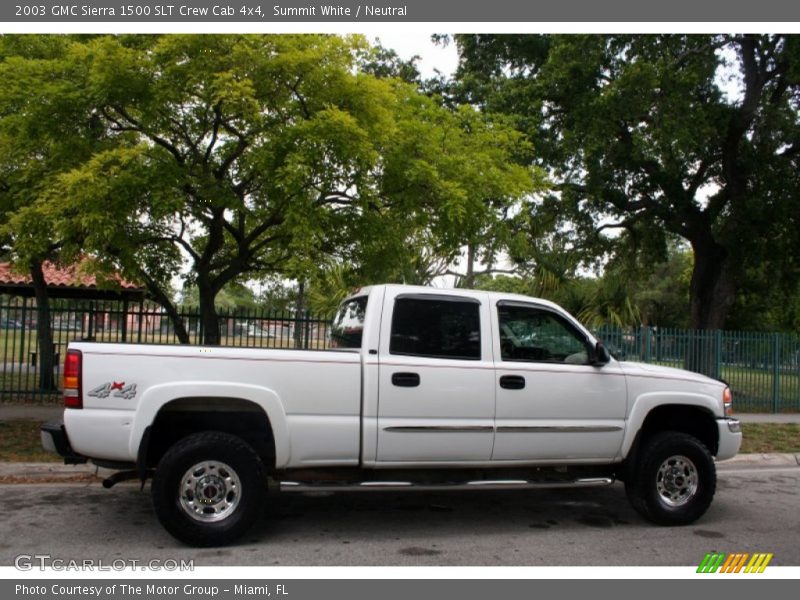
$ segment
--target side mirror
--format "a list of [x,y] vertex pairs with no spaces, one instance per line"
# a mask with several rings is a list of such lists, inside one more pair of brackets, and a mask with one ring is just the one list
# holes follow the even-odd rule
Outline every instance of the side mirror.
[[593,349],[590,363],[595,366],[601,366],[608,363],[611,359],[611,356],[608,350],[601,342],[597,342]]

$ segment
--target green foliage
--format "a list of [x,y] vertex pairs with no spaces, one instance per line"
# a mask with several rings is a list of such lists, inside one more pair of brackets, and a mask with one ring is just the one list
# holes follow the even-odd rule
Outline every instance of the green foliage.
[[633,299],[640,312],[642,323],[664,327],[689,328],[689,291],[692,268],[692,254],[685,249],[675,248],[666,260],[637,270],[631,289]]
[[475,289],[500,292],[512,294],[518,294],[532,296],[536,296],[534,289],[534,285],[531,280],[516,276],[479,274],[475,280]]
[[691,269],[691,254],[677,247],[672,247],[666,260],[645,267],[634,261],[618,261],[610,263],[600,276],[581,275],[569,270],[550,270],[545,262],[536,262],[537,268],[521,276],[481,277],[478,282],[478,288],[545,298],[558,303],[590,327],[609,325],[621,327],[645,325],[657,325],[663,327],[688,327],[688,294]]
[[[654,264],[663,259],[669,238],[677,236],[690,244],[694,257],[689,299],[694,327],[721,327],[738,293],[745,289],[753,270],[790,287],[798,281],[800,172],[798,132],[800,37],[791,35],[601,35],[537,36],[456,35],[462,59],[459,75],[462,91],[487,110],[507,113],[528,133],[538,152],[532,161],[549,169],[558,191],[527,207],[530,220],[548,222],[578,259],[586,264],[628,251],[632,242]],[[625,231],[630,239],[622,240],[614,232]]]
[[[231,282],[222,288],[215,298],[215,307],[220,310],[229,313],[240,311],[254,310],[262,306],[260,300],[252,289],[243,283],[235,282]],[[182,290],[180,301],[182,305],[190,307],[196,307],[199,303],[199,293],[196,287],[189,285]]]
[[0,210],[4,225],[1,234],[6,243],[14,246],[12,256],[25,266],[32,260],[52,258],[59,245],[52,237],[49,222],[36,217],[21,227],[19,222],[7,224],[16,211],[29,208],[42,199],[59,175],[78,165],[95,151],[108,146],[109,140],[92,111],[89,95],[85,89],[75,88],[74,81],[82,79],[84,72],[75,61],[75,38],[62,36],[3,36],[0,40],[0,76],[4,83],[0,92]]
[[160,301],[169,305],[168,283],[188,265],[187,281],[196,287],[207,336],[215,342],[215,298],[232,282],[274,274],[304,281],[329,261],[357,264],[360,278],[406,274],[419,258],[448,259],[465,243],[490,238],[497,216],[537,186],[530,169],[510,160],[526,143],[503,119],[493,120],[471,107],[448,109],[436,98],[423,95],[409,82],[411,64],[400,64],[390,52],[369,47],[360,36],[300,35],[168,35],[28,38],[3,37],[2,72],[8,84],[0,94],[0,144],[12,150],[1,174],[24,199],[4,194],[9,224],[6,230],[19,257],[41,254],[56,243],[65,261],[89,254],[92,268],[103,274],[117,270],[145,282]]
[[408,60],[402,60],[392,48],[383,47],[379,38],[374,46],[369,48],[360,56],[359,65],[362,71],[380,78],[395,78],[413,84],[417,83],[421,76],[416,64],[420,58],[417,54]]
[[309,308],[314,314],[333,315],[340,303],[358,287],[354,282],[358,280],[358,275],[353,268],[338,262],[330,262],[314,273],[310,282],[310,288],[308,294]]

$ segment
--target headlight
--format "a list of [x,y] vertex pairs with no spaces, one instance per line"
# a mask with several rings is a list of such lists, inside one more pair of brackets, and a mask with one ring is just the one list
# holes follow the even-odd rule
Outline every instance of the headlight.
[[731,417],[733,413],[732,409],[732,405],[733,401],[732,393],[729,387],[725,387],[723,391],[722,397],[723,401],[723,412],[725,417]]

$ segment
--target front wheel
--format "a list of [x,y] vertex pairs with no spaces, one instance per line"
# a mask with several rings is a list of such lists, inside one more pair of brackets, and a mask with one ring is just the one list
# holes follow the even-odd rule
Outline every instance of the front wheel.
[[645,441],[629,478],[626,482],[626,492],[634,508],[648,520],[661,525],[684,525],[694,522],[706,512],[714,496],[716,487],[716,472],[713,459],[705,445],[693,436],[678,432],[660,432]]
[[239,437],[222,432],[209,431],[189,435],[171,447],[159,462],[153,479],[152,494],[155,511],[161,523],[169,533],[181,541],[194,546],[214,546],[227,544],[238,538],[254,525],[263,508],[266,486],[263,464],[252,448]]

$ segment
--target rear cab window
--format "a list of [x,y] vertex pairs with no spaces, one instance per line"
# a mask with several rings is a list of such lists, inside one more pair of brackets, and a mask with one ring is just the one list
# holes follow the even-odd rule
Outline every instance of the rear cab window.
[[462,297],[452,297],[429,295],[401,295],[396,297],[393,311],[389,352],[394,355],[416,356],[430,358],[465,360],[481,360],[480,301]]
[[368,296],[364,295],[345,300],[340,306],[331,324],[330,335],[331,348],[340,349],[361,349]]

